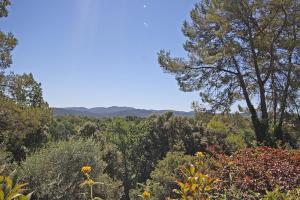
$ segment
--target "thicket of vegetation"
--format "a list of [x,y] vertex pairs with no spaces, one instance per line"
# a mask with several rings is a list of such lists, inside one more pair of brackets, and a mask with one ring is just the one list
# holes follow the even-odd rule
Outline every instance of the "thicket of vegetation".
[[[32,198],[37,199],[63,199],[82,198],[86,191],[78,186],[84,179],[79,169],[86,164],[93,168],[92,176],[102,184],[94,186],[94,194],[105,199],[140,199],[139,195],[147,188],[153,199],[163,199],[168,197],[179,198],[172,190],[178,188],[176,181],[181,177],[179,170],[181,166],[185,166],[195,161],[194,154],[199,151],[203,152],[207,155],[204,163],[203,172],[221,180],[220,183],[215,184],[211,194],[217,198],[226,197],[231,199],[250,198],[255,199],[262,198],[266,192],[280,188],[279,192],[285,192],[297,188],[300,183],[300,150],[294,150],[288,145],[282,148],[276,149],[269,147],[256,147],[255,136],[248,119],[243,117],[239,114],[212,115],[206,123],[200,119],[175,116],[170,113],[166,113],[162,115],[154,115],[144,119],[131,117],[125,118],[101,119],[92,119],[72,116],[55,118],[47,129],[47,137],[41,148],[27,152],[27,157],[18,165],[10,162],[18,161],[18,157],[3,157],[2,162],[7,164],[12,169],[17,169],[20,180],[30,184],[26,187],[31,191],[35,191]],[[142,186],[138,183],[146,184],[148,186]],[[300,141],[295,139],[299,145]],[[10,155],[8,151],[5,155]]]
[[[194,103],[195,117],[181,117],[168,113],[141,118],[133,117],[100,119],[70,116],[54,118],[48,104],[43,100],[41,84],[35,81],[32,74],[24,74],[20,75],[6,72],[12,62],[11,52],[18,42],[11,33],[0,32],[0,165],[6,167],[1,171],[0,182],[0,200],[19,199],[55,199],[59,200],[78,199],[156,199],[237,199],[288,199],[300,199],[300,157],[299,78],[299,52],[300,2],[295,0],[271,1],[233,1],[203,0],[191,11],[192,23],[184,22],[183,31],[188,38],[185,48],[189,54],[189,61],[178,58],[171,58],[168,52],[162,51],[159,55],[159,62],[166,71],[175,74],[182,90],[200,90],[203,101],[209,103],[212,109],[222,111],[217,113],[202,109]],[[241,108],[244,112],[229,113],[229,107],[238,100],[246,100],[247,108]],[[6,17],[10,0],[0,0],[0,17]],[[254,99],[259,100],[260,104],[254,105]],[[28,184],[17,184],[16,175],[19,182]]]

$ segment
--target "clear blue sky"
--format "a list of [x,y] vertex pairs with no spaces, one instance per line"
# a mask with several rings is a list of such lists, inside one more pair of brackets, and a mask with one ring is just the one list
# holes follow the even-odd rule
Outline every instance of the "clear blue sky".
[[182,46],[185,39],[181,32],[181,27],[184,20],[189,18],[189,13],[197,0],[13,0],[8,19],[1,19],[0,26],[3,31],[11,31],[20,41],[13,54],[14,63],[10,69],[17,73],[32,72],[37,80],[42,83],[45,98],[51,106],[61,107],[72,106],[83,106],[87,107],[102,106],[130,106],[140,108],[190,110],[191,102],[199,99],[198,92],[188,93],[180,92],[173,75],[163,73],[157,62],[157,52],[161,49],[171,50],[172,54],[176,56],[186,56]]

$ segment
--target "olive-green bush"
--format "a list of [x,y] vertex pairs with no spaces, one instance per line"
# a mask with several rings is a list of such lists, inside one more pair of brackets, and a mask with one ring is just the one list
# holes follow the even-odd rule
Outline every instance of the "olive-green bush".
[[276,187],[275,190],[268,192],[267,193],[262,199],[263,200],[296,200],[300,199],[300,187],[296,188],[292,190],[288,190],[287,192],[282,192],[279,187]]
[[20,176],[23,181],[29,183],[28,188],[34,192],[33,198],[43,200],[49,199],[58,200],[65,200],[84,199],[83,197],[84,189],[79,187],[80,183],[83,182],[84,177],[80,170],[82,166],[87,165],[91,166],[92,168],[91,176],[97,181],[103,183],[95,187],[95,194],[100,197],[106,199],[118,199],[122,194],[121,182],[117,180],[114,180],[104,173],[105,169],[107,166],[106,162],[103,160],[105,147],[91,140],[70,140],[68,141],[62,141],[55,143],[51,143],[44,148],[27,158],[22,164],[19,171]]
[[0,145],[0,166],[3,165],[7,165],[9,162],[11,158],[11,154],[9,152],[5,151],[3,145]]

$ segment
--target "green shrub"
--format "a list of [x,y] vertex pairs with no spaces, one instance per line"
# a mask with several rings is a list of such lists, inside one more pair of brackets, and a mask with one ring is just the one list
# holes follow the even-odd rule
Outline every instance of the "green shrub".
[[195,155],[196,159],[193,163],[180,167],[179,171],[180,173],[176,181],[179,187],[179,189],[174,189],[173,191],[178,194],[180,195],[180,199],[184,200],[195,199],[203,200],[207,200],[211,199],[212,195],[210,194],[211,190],[213,190],[215,183],[219,181],[218,179],[213,178],[208,175],[203,173],[205,165],[204,160],[205,155],[201,152],[197,152]]
[[104,149],[103,150],[103,159],[106,163],[107,165],[104,171],[105,173],[115,180],[122,180],[122,179],[124,175],[123,163],[123,159],[121,153],[122,152],[119,152],[116,146],[111,144],[106,144]]
[[90,175],[95,178],[96,181],[104,183],[95,188],[95,194],[106,199],[119,199],[115,196],[121,197],[122,192],[119,181],[114,181],[103,172],[107,166],[103,159],[104,153],[103,154],[104,147],[91,140],[71,140],[69,141],[62,141],[55,143],[51,143],[45,148],[27,158],[25,162],[23,162],[20,168],[20,175],[23,181],[29,183],[29,188],[34,191],[34,198],[44,200],[49,199],[70,200],[83,198],[82,194],[84,191],[79,186],[84,179],[83,175],[80,171],[82,166],[87,165],[92,166],[93,170]]
[[49,128],[49,132],[52,140],[56,141],[59,140],[66,140],[75,135],[76,133],[76,131],[74,127],[70,122],[66,121],[62,122],[58,122],[58,121],[56,118],[51,124]]
[[83,199],[95,200],[108,199],[116,199],[120,198],[120,194],[116,193],[115,191],[117,190],[121,183],[117,184],[113,184],[112,180],[105,174],[102,176],[97,178],[103,182],[96,182],[90,173],[93,170],[91,166],[82,166],[81,171],[84,175],[85,176],[84,180],[80,185],[81,188],[84,188],[85,192],[83,194]]
[[272,192],[267,192],[267,194],[261,199],[264,200],[299,200],[300,198],[300,187],[296,188],[292,190],[287,191],[286,193],[281,191],[279,187],[276,187],[275,190],[271,191]]
[[4,149],[3,145],[0,145],[0,166],[6,165],[10,163],[8,162],[10,162],[12,158],[10,157],[12,157],[11,153],[8,152],[4,150]]
[[[150,198],[155,199],[164,199],[171,196],[174,196],[172,190],[177,187],[177,183],[175,182],[179,174],[178,168],[183,165],[193,162],[194,158],[193,156],[186,155],[185,156],[183,152],[169,152],[163,160],[159,161],[155,169],[151,174],[151,180],[148,180],[148,186],[152,197]],[[141,194],[144,189],[144,188],[139,187],[134,190],[131,190],[131,199],[139,199],[137,194]]]
[[242,134],[232,134],[234,133],[230,134],[225,138],[225,146],[229,152],[234,152],[240,149],[246,148],[247,146],[245,142],[244,138]]
[[83,125],[79,131],[79,137],[86,138],[92,138],[96,137],[96,133],[98,129],[97,125],[94,123],[89,121],[87,122]]
[[207,125],[207,128],[211,130],[216,132],[223,133],[229,132],[229,128],[225,123],[218,119],[216,118],[218,117],[213,117],[209,122]]
[[24,194],[27,193],[25,187],[28,185],[26,184],[21,184],[17,183],[17,178],[15,174],[13,173],[8,176],[2,176],[2,169],[0,169],[0,200],[30,200],[32,193]]
[[12,173],[17,167],[17,163],[13,162],[12,163],[13,158],[12,154],[9,152],[5,151],[3,147],[2,146],[1,144],[0,146],[0,170],[3,169],[1,172],[2,175],[8,175]]
[[212,199],[217,200],[255,200],[259,200],[262,195],[256,192],[250,190],[246,191],[244,191],[238,188],[234,185],[232,185],[230,186],[222,189],[222,192],[218,191],[214,192],[213,197]]
[[218,151],[228,153],[226,154],[231,154],[243,148],[255,146],[255,135],[253,131],[249,125],[247,120],[242,117],[238,114],[234,114],[232,115],[216,115],[208,122],[207,127],[207,143],[211,146],[216,147]]

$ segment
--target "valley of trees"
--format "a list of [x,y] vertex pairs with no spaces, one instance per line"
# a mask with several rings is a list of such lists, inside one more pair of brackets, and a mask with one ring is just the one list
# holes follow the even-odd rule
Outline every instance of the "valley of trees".
[[[300,200],[300,22],[300,0],[201,0],[191,12],[191,21],[184,22],[182,30],[187,39],[184,48],[187,52],[187,58],[172,57],[169,51],[161,50],[158,54],[158,61],[165,72],[174,74],[182,91],[198,91],[205,106],[193,102],[194,117],[175,116],[172,112],[154,114],[145,118],[130,116],[125,117],[95,118],[75,116],[53,116],[52,110],[44,99],[41,84],[37,82],[32,74],[18,74],[8,71],[12,62],[12,52],[18,43],[13,34],[0,31],[0,200],[21,200],[25,199],[58,200],[88,199],[123,200],[147,199],[152,200],[177,199],[192,200],[223,199],[238,200],[242,199],[257,200]],[[0,17],[3,21],[8,14],[9,0],[0,0]],[[244,102],[239,108],[240,112],[231,112],[232,105]],[[247,116],[240,113],[250,113]]]

